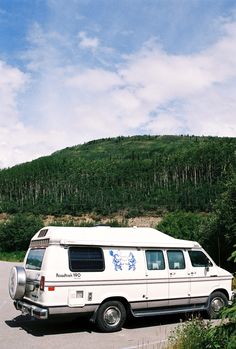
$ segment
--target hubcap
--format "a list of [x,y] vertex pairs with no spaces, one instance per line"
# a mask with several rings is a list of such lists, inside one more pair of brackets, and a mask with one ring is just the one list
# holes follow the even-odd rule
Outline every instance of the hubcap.
[[218,298],[214,298],[211,303],[212,308],[214,312],[219,312],[224,306],[224,301],[220,298],[216,297]]
[[104,314],[104,321],[110,326],[115,326],[120,322],[121,318],[121,313],[118,307],[112,306],[107,308]]

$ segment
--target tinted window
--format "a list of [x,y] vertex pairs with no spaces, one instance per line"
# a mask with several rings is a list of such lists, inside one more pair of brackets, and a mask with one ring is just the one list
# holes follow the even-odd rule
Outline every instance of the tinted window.
[[188,254],[189,252],[190,259],[193,267],[203,267],[212,266],[212,264],[206,255],[201,251],[189,251]]
[[41,267],[45,251],[45,249],[31,249],[29,252],[26,263],[26,269],[39,270],[41,269]]
[[85,271],[88,272],[99,271],[103,271],[104,269],[104,259],[102,250],[100,248],[78,247],[71,247],[69,250],[69,260],[70,270],[73,271],[77,271],[81,272]]
[[146,251],[146,256],[147,266],[148,270],[161,270],[165,269],[165,265],[164,261],[163,252],[159,250],[148,250],[150,251]]
[[169,267],[169,269],[185,269],[185,262],[183,252],[180,250],[171,250],[167,251],[167,252]]

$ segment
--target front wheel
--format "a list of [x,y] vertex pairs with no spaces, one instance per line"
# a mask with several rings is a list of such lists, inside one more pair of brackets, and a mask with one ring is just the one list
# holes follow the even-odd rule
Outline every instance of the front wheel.
[[126,311],[124,306],[121,302],[117,301],[109,301],[104,303],[99,307],[99,308],[96,315],[96,324],[99,329],[103,332],[112,332],[119,331],[122,327],[126,319]]
[[226,296],[223,293],[219,292],[215,292],[210,295],[208,307],[207,312],[209,316],[211,319],[215,319],[219,317],[220,313],[220,312],[224,307],[228,305],[228,300]]

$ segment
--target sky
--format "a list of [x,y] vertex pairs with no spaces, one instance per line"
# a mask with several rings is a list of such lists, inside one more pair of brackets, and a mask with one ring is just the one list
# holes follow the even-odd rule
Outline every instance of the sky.
[[236,0],[0,0],[0,169],[9,167],[47,155],[66,147],[82,144],[90,140],[109,137],[140,135],[144,134],[155,135],[195,135],[236,137]]

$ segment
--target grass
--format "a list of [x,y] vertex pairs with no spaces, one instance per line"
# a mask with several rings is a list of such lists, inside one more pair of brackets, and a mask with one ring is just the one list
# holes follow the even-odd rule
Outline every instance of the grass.
[[23,262],[24,257],[26,252],[24,251],[16,251],[14,252],[0,252],[0,260],[2,261],[19,262]]

